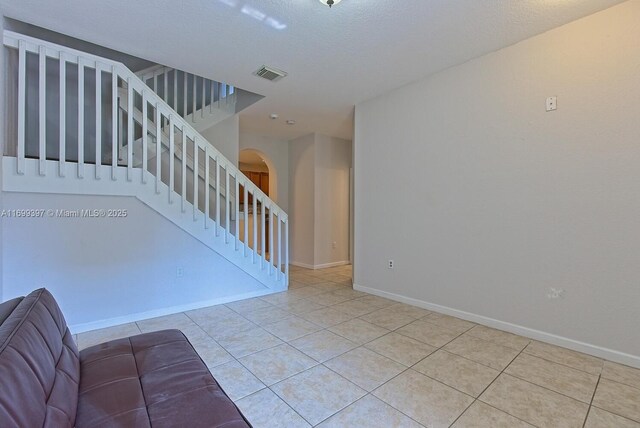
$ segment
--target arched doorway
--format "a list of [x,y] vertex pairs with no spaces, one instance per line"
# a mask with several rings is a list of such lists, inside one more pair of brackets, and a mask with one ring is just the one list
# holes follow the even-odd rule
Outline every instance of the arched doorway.
[[276,168],[267,155],[260,151],[255,149],[245,149],[240,151],[239,156],[239,170],[244,174],[266,194],[274,201],[278,204],[277,173]]

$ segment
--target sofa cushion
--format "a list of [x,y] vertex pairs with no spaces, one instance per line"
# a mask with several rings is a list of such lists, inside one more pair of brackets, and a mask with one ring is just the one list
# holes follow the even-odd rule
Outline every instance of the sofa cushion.
[[40,289],[31,293],[19,302],[0,326],[0,427],[74,427],[77,407],[77,396],[80,372],[78,351],[61,312],[52,295],[46,289]]
[[179,426],[204,427],[246,428],[250,426],[236,407],[219,386],[185,336],[179,330],[165,330],[107,342],[80,351],[81,377],[76,427],[132,426],[139,427],[175,427]]
[[0,325],[4,322],[17,306],[23,299],[23,297],[18,297],[0,304]]

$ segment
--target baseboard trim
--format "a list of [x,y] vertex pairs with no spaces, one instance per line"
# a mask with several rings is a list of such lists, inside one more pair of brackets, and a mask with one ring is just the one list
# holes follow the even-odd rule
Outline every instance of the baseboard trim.
[[299,262],[291,261],[290,260],[290,264],[299,267],[315,270],[341,266],[348,265],[352,263],[349,261],[342,261],[323,264],[313,265],[308,264]]
[[453,316],[490,327],[516,334],[547,343],[559,346],[629,366],[640,368],[640,356],[637,356],[564,337],[487,317],[416,299],[360,285],[354,284],[355,290],[364,292],[437,312]]
[[300,262],[293,261],[289,261],[290,265],[291,265],[307,269],[314,269],[314,265],[312,265]]
[[111,327],[122,324],[129,323],[162,316],[223,304],[246,299],[268,295],[284,291],[286,290],[275,290],[267,288],[264,289],[232,296],[197,302],[189,304],[175,306],[154,310],[131,314],[102,320],[86,323],[71,325],[69,328],[73,334],[77,334],[93,330]]

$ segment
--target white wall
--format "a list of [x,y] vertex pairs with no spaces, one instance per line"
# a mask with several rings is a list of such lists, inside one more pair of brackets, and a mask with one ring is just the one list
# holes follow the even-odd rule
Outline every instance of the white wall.
[[315,210],[315,134],[311,134],[291,141],[289,152],[289,201],[290,261],[297,264],[308,266],[314,266],[315,262],[314,234]]
[[258,134],[242,131],[239,138],[240,139],[239,150],[253,149],[263,154],[268,161],[272,163],[275,170],[276,181],[273,180],[274,173],[270,170],[270,196],[287,214],[289,210],[289,142],[285,140],[272,137],[264,136]]
[[206,139],[228,159],[236,168],[238,164],[239,144],[239,116],[236,114],[226,119],[206,130],[201,132],[201,135]]
[[314,266],[322,266],[349,262],[349,237],[350,233],[349,214],[349,201],[350,195],[349,178],[352,154],[352,142],[316,133],[315,144],[315,244]]
[[[127,218],[59,218],[5,219],[2,239],[3,255],[3,300],[22,295],[40,287],[47,287],[57,298],[69,324],[77,331],[168,313],[183,309],[232,300],[244,295],[253,295],[267,290],[263,285],[136,199],[128,197],[87,196],[44,194],[4,193],[5,209],[127,209]],[[178,277],[177,270],[180,266],[184,271],[183,277]]]
[[[638,337],[640,290],[640,57],[637,53],[640,36],[640,1],[630,1],[528,40],[445,71],[356,107],[355,140],[355,283],[381,294],[388,293],[467,312],[459,315],[640,366],[640,341]],[[558,95],[558,111],[545,113],[545,98]],[[548,287],[565,289],[563,299],[547,299]],[[395,259],[395,270],[386,269],[387,259]]]

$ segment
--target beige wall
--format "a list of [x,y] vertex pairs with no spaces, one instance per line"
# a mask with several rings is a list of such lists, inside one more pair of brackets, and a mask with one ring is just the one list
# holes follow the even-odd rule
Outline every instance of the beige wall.
[[289,158],[289,199],[290,239],[290,262],[310,266],[315,264],[314,248],[315,196],[315,134],[310,135],[290,141]]
[[[380,293],[448,311],[471,319],[640,366],[640,344],[637,331],[640,296],[640,59],[640,1],[633,0],[432,76],[356,107],[355,142],[355,283]],[[546,113],[545,98],[558,95],[558,111]],[[565,289],[562,299],[548,299],[549,288]],[[387,269],[387,260],[395,259],[395,270]]]
[[352,145],[351,141],[316,134],[315,159],[315,237],[314,241],[315,247],[314,266],[321,266],[349,261],[349,197],[350,193],[349,180],[352,152]]
[[318,134],[311,134],[290,142],[290,217],[292,222],[291,255],[292,262],[306,267],[317,268],[349,262],[350,225],[349,220],[349,171],[351,166],[352,144],[348,141]]
[[239,144],[239,117],[237,114],[224,120],[210,128],[200,133],[229,160],[236,168],[238,164]]
[[[252,149],[260,152],[271,165],[276,172],[270,171],[270,196],[285,212],[289,212],[289,145],[288,141],[284,140],[243,131],[240,134],[239,150]],[[272,179],[275,175],[275,180]]]

